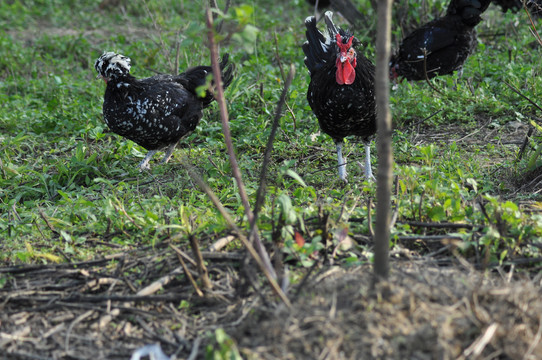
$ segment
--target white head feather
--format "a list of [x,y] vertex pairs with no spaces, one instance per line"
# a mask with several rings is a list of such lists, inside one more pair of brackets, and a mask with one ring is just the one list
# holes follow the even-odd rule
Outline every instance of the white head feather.
[[131,59],[123,55],[112,52],[104,52],[96,61],[94,66],[99,75],[107,79],[128,75],[130,71],[131,65]]

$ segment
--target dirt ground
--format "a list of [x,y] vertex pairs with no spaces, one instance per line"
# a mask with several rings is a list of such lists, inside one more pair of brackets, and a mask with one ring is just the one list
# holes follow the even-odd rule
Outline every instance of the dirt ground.
[[[509,268],[483,272],[475,270],[460,257],[446,263],[423,257],[393,257],[390,280],[372,287],[372,266],[365,265],[348,268],[337,266],[319,266],[303,271],[289,288],[288,296],[293,305],[290,309],[272,295],[263,281],[260,291],[247,290],[242,277],[243,253],[204,253],[213,287],[203,297],[198,295],[187,274],[197,278],[197,271],[190,255],[165,243],[156,247],[138,250],[84,263],[0,268],[0,277],[7,280],[0,291],[0,359],[129,359],[134,350],[144,345],[158,343],[172,359],[204,359],[207,349],[238,351],[243,358],[260,359],[542,359],[542,274],[535,275]],[[212,334],[220,327],[234,340],[224,348]]]

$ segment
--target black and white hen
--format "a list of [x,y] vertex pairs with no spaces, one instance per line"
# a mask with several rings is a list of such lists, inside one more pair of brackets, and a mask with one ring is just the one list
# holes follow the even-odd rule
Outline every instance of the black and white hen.
[[[104,97],[103,108],[103,114],[105,122],[114,133],[133,141],[149,151],[139,165],[140,170],[149,169],[149,161],[157,151],[165,149],[165,155],[161,163],[167,163],[180,139],[195,130],[203,114],[202,110],[210,105],[214,98],[210,91],[206,91],[204,96],[200,97],[197,92],[197,88],[205,84],[207,76],[213,72],[210,66],[195,66],[178,75],[158,75],[140,80],[130,74],[131,58],[112,52],[105,52],[95,61],[95,68],[99,75],[107,84]],[[228,64],[228,54],[225,54],[220,64],[224,89],[232,82],[232,66]]]
[[446,75],[462,69],[463,64],[476,47],[477,41],[475,27],[482,19],[480,16],[488,7],[492,0],[451,0],[445,15],[419,27],[403,39],[397,52],[390,61],[390,77],[394,79],[400,76],[409,80],[419,80],[430,79],[436,76]]
[[311,16],[305,19],[307,41],[303,44],[302,48],[305,54],[305,63],[310,73],[311,78],[307,94],[307,98],[310,106],[317,118],[322,131],[332,137],[335,143],[339,165],[339,177],[346,182],[346,162],[342,154],[343,139],[348,136],[359,136],[365,144],[365,177],[370,180],[374,179],[371,168],[370,153],[370,137],[376,133],[376,112],[374,82],[375,66],[362,54],[357,52],[355,48],[361,44],[350,32],[336,27],[332,21],[333,12],[327,11],[324,16],[328,31],[325,35],[318,30],[315,17]]

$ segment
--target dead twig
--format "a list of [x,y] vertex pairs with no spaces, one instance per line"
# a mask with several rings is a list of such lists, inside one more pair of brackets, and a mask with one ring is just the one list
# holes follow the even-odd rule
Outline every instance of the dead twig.
[[[530,103],[534,106],[539,110],[542,111],[542,107],[541,107],[535,102],[525,95],[518,89],[517,88],[506,81],[503,81],[509,88],[517,94],[519,95]],[[535,121],[540,124],[542,125],[542,124],[539,120],[535,118]]]
[[435,91],[440,95],[442,95],[442,94],[431,82],[428,76],[427,69],[427,56],[428,54],[427,49],[424,48],[422,49],[423,53],[423,63],[425,79],[428,85]]
[[94,310],[90,310],[86,312],[77,317],[70,325],[67,330],[66,335],[64,347],[64,351],[69,354],[69,341],[70,335],[73,329],[73,327],[87,318],[94,314]]
[[221,250],[222,249],[234,240],[236,238],[232,235],[228,235],[217,240],[209,247],[209,251],[212,252],[216,252]]
[[[213,20],[210,9],[206,8],[206,20],[208,31],[209,48],[210,48],[213,75],[215,80],[215,97],[219,107],[223,133],[233,175],[237,183],[239,193],[245,212],[247,218],[250,224],[253,224],[254,216],[252,212],[240,170],[237,161],[233,145],[229,124],[228,112],[224,95],[224,91],[222,83],[220,68],[218,62],[218,51],[214,37],[213,24]],[[268,255],[257,233],[254,233],[253,239],[253,243],[268,273],[275,279],[277,278],[276,274],[272,266]]]
[[412,124],[410,124],[406,127],[411,127],[409,128],[415,127],[437,115],[438,114],[443,111],[443,109],[439,109],[428,116]]
[[151,295],[155,293],[161,289],[177,276],[177,275],[182,274],[182,268],[178,267],[166,275],[142,289],[137,292],[137,296],[144,296]]
[[481,131],[490,124],[493,120],[491,117],[487,122],[480,127],[478,128],[474,131],[466,135],[459,139],[455,140],[456,144],[457,143],[466,139],[472,136]]
[[482,353],[485,348],[493,338],[498,328],[498,323],[493,323],[487,327],[483,334],[480,335],[468,348],[464,350],[463,354],[464,358],[476,358]]
[[44,221],[47,226],[55,235],[59,235],[59,232],[54,229],[54,228],[48,220],[47,218],[40,207],[38,205],[38,211],[40,216]]
[[226,221],[231,228],[239,238],[268,280],[273,290],[289,308],[291,304],[289,300],[281,289],[277,282],[275,277],[269,272],[267,267],[258,253],[252,245],[252,244],[235,223],[224,206],[223,205],[218,198],[210,188],[203,180],[200,175],[196,173],[192,166],[184,158],[180,160],[185,168],[186,168],[189,175],[206,194]]
[[515,161],[515,163],[519,162],[522,158],[525,152],[530,139],[534,131],[534,127],[532,126],[530,126],[528,132],[525,137],[523,142],[521,146]]
[[368,228],[369,234],[371,238],[374,238],[374,233],[372,221],[372,214],[371,210],[373,206],[373,202],[372,197],[369,197],[367,205],[367,216]]
[[[135,221],[126,211],[123,206],[119,205],[121,204],[119,202],[117,207],[117,204],[113,204],[114,208],[118,211],[124,214],[129,221],[139,230],[143,230],[143,228],[138,224]],[[118,200],[117,201],[118,203]]]
[[529,18],[531,29],[530,27],[531,32],[539,44],[540,45],[542,45],[542,39],[539,34],[537,30],[533,20],[529,11],[526,5],[526,4],[525,0],[523,3],[523,7]]
[[192,345],[192,349],[187,360],[194,360],[196,359],[198,354],[199,348],[201,342],[201,338],[199,337],[197,337],[194,341]]
[[286,96],[293,79],[295,72],[295,68],[293,64],[291,64],[287,78],[280,98],[276,108],[270,135],[269,136],[263,161],[260,176],[260,182],[256,196],[256,201],[253,212],[254,216],[251,223],[250,240],[255,235],[256,227],[255,225],[257,220],[260,209],[263,203],[266,189],[266,183],[267,173],[271,156],[271,153],[273,149],[273,144],[279,124],[279,122],[282,112],[282,108],[286,100]]
[[[285,75],[280,55],[278,49],[278,41],[277,36],[275,31],[274,35],[275,47],[275,57],[278,63],[281,74],[282,79],[286,84],[287,80],[286,75]],[[297,128],[296,119],[295,115],[293,111],[286,101],[284,101],[284,104],[292,117],[293,122],[294,126],[294,130],[298,129]],[[286,85],[285,83],[285,90],[287,87],[288,89],[291,84]],[[295,68],[294,66],[294,70],[295,72]]]
[[434,241],[436,242],[440,242],[444,240],[461,240],[463,239],[459,236],[455,235],[421,235],[417,236],[400,236],[396,238],[400,241],[415,241],[420,240],[430,242]]
[[440,229],[444,228],[457,229],[473,229],[474,225],[470,224],[456,223],[441,223],[429,222],[411,221],[407,221],[405,222],[399,221],[399,223],[406,224],[410,226],[417,227],[431,228]]
[[190,256],[180,249],[175,246],[171,244],[169,244],[169,247],[174,250],[177,254],[185,259],[189,262],[194,266],[197,266],[197,264]]
[[539,326],[537,332],[528,349],[525,353],[523,357],[523,359],[530,359],[530,357],[533,352],[540,342],[542,337],[542,316],[540,316],[539,319]]
[[193,235],[190,235],[189,238],[191,246],[194,256],[196,260],[198,272],[201,278],[202,283],[204,289],[209,290],[213,287],[208,275],[208,272],[203,259],[197,238]]
[[199,296],[203,298],[204,294],[199,287],[194,279],[182,257],[178,253],[177,255],[180,263],[186,275],[197,294]]

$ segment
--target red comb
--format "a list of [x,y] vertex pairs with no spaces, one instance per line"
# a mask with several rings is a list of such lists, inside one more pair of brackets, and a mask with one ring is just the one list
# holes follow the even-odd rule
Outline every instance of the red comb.
[[340,34],[336,34],[336,38],[337,44],[341,52],[346,52],[352,45],[353,40],[354,36],[351,36],[346,44],[345,45],[342,41],[342,37]]

